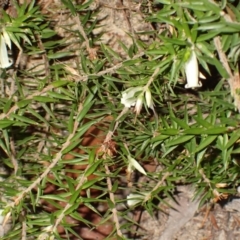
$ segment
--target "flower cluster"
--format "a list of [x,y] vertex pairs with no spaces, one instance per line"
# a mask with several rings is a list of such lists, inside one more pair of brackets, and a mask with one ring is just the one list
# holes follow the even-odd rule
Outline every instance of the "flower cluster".
[[137,87],[131,87],[126,90],[122,93],[121,103],[126,107],[129,108],[135,106],[135,111],[137,115],[139,114],[142,108],[143,103],[144,99],[144,94],[145,96],[145,100],[148,108],[154,109],[154,106],[151,93],[148,87],[145,91],[145,87],[141,87],[139,86]]

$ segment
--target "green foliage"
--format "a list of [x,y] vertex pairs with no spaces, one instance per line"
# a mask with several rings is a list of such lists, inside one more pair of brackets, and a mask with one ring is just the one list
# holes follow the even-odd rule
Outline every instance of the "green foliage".
[[[19,49],[17,59],[27,56],[31,60],[38,59],[34,65],[21,67],[15,61],[14,66],[1,69],[0,128],[0,164],[6,168],[2,175],[1,186],[0,205],[7,217],[11,216],[12,228],[2,239],[20,239],[24,231],[28,239],[62,239],[56,228],[61,225],[65,230],[65,239],[69,239],[73,236],[81,237],[74,227],[78,221],[93,229],[96,225],[77,210],[82,207],[88,208],[93,213],[101,217],[101,222],[113,221],[114,226],[109,236],[124,239],[129,236],[122,233],[125,227],[130,233],[133,222],[128,215],[135,207],[142,206],[152,215],[158,207],[156,202],[166,202],[178,184],[193,184],[196,190],[195,197],[201,197],[201,205],[221,194],[234,194],[239,183],[239,161],[240,145],[239,115],[236,111],[239,86],[233,92],[230,73],[238,73],[240,45],[239,39],[240,27],[240,4],[235,1],[184,0],[186,1],[158,0],[153,6],[153,13],[148,12],[148,7],[143,4],[143,12],[150,25],[155,26],[155,30],[145,34],[151,36],[151,42],[147,43],[132,35],[132,45],[128,46],[122,42],[118,43],[125,54],[120,54],[108,45],[99,42],[100,37],[92,32],[102,24],[96,18],[98,11],[90,8],[93,1],[87,1],[83,4],[74,4],[70,1],[64,0],[61,7],[68,13],[67,19],[73,20],[60,26],[64,36],[58,34],[51,23],[51,17],[45,16],[34,1],[20,6],[15,3],[17,17],[12,17],[2,10],[1,29],[1,40],[9,49],[8,38]],[[203,87],[199,89],[184,89],[185,82],[190,80],[185,66],[191,61],[194,52],[199,70],[207,79],[202,81]],[[96,125],[104,133],[99,147],[82,144],[88,131]],[[162,170],[149,172],[145,168],[148,163],[154,164]],[[118,212],[116,206],[125,204],[124,210]],[[107,206],[106,212],[101,212],[97,206]],[[229,69],[227,69],[221,54],[226,56]],[[221,53],[215,43],[219,38],[221,45]],[[73,220],[70,224],[66,217],[70,216]],[[53,186],[54,191],[48,191],[49,186]],[[140,185],[136,179],[144,179]],[[126,188],[131,194],[124,195]],[[233,95],[235,103],[231,103]],[[226,184],[221,189],[220,184]]]

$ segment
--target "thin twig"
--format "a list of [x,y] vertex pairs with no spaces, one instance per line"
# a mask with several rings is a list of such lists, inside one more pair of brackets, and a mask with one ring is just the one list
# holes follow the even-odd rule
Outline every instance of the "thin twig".
[[240,78],[239,73],[232,73],[230,66],[229,66],[227,57],[225,53],[223,52],[222,47],[221,41],[219,36],[218,36],[214,38],[214,43],[219,56],[221,62],[223,66],[226,70],[229,76],[227,80],[230,87],[231,94],[233,97],[235,101],[235,105],[238,109],[239,113],[240,111],[240,98],[238,93],[239,92],[235,91],[240,89]]
[[[43,52],[42,57],[44,64],[45,72],[45,76],[48,77],[50,76],[50,67],[48,59],[46,52],[46,50],[39,35],[36,35],[36,38],[38,43],[39,49]],[[49,77],[48,80],[49,81],[50,81]]]
[[229,75],[230,78],[233,78],[233,76],[230,66],[229,66],[227,57],[225,53],[223,52],[221,43],[220,38],[219,36],[218,36],[214,38],[214,43],[219,56],[220,60],[222,63],[224,67]]
[[[240,113],[240,99],[239,94],[235,91],[239,89],[240,89],[240,78],[239,73],[233,73],[228,63],[228,59],[225,53],[223,52],[221,43],[220,36],[218,36],[214,38],[214,44],[219,56],[220,60],[227,72],[229,76],[227,80],[230,87],[231,94],[233,97],[235,101],[234,103]],[[234,19],[235,18],[233,14],[233,16],[231,16],[223,11],[221,11],[220,14],[226,21],[227,22],[231,23],[235,22]],[[216,5],[216,3],[214,1],[210,0],[208,1],[211,2],[211,3]],[[229,9],[227,8],[226,8],[227,10]]]
[[[123,60],[123,62],[119,63],[112,67],[105,70],[103,70],[95,74],[91,74],[87,76],[84,77],[85,80],[86,78],[86,81],[89,77],[96,76],[102,76],[106,74],[109,74],[117,72],[115,71],[117,70],[123,66],[124,62]],[[138,58],[143,56],[145,53],[143,52],[141,52],[137,54],[132,58],[127,58],[127,60],[132,59],[130,60],[134,60]],[[81,81],[83,81],[83,79],[79,79],[78,82]]]
[[87,37],[83,27],[79,18],[79,16],[75,16],[77,17],[74,17],[73,22],[76,22],[79,29],[78,29],[82,36],[83,36],[86,46],[88,53],[90,49],[89,39]]
[[144,88],[146,88],[144,90],[146,91],[154,80],[155,78],[158,74],[160,70],[160,67],[157,67],[152,75],[148,81]]
[[[65,216],[64,212],[65,213],[72,205],[73,204],[68,203],[62,211],[60,215],[58,217],[52,229],[53,232],[55,232],[58,226],[62,220]],[[120,224],[118,220],[117,211],[118,210],[114,207],[112,210],[114,222],[115,222],[117,231],[117,234],[122,237],[123,236],[120,229]],[[107,182],[109,193],[110,198],[113,203],[115,203],[114,196],[114,195],[112,192],[112,185],[111,180],[108,176],[107,178]],[[119,122],[120,121],[116,120],[114,131],[109,131],[104,141],[104,143],[106,143],[110,141],[116,129]],[[86,179],[85,175],[83,173],[80,178],[79,182],[75,190],[76,191],[78,191],[83,184]],[[108,175],[110,175],[110,171],[107,165],[105,165],[106,173]],[[123,110],[125,111],[122,111],[117,119],[118,119],[125,113],[127,109]],[[106,152],[105,144],[103,144],[102,147],[104,146],[104,150],[103,151],[101,150],[100,152]],[[89,168],[90,166],[89,166],[85,169],[85,173]]]
[[199,172],[203,179],[205,183],[207,183],[212,190],[211,184],[211,181],[209,180],[205,174],[203,169],[199,169]]
[[[89,77],[95,76],[100,77],[98,76],[103,76],[104,74],[108,74],[115,73],[117,69],[121,68],[122,67],[124,62],[122,62],[112,67],[105,70],[99,72],[95,74],[86,75],[84,76],[80,76],[77,80],[76,78],[76,82],[87,81]],[[36,92],[24,98],[26,100],[30,100],[34,98],[36,96],[40,96],[57,87],[53,84],[50,84],[39,92]],[[10,108],[10,110],[6,113],[4,113],[0,114],[0,120],[4,119],[9,117],[11,113],[15,112],[21,107],[17,104],[14,105],[14,106]],[[132,60],[136,59],[144,55],[144,52],[141,52],[133,57]]]
[[26,235],[27,231],[27,226],[25,218],[23,222],[22,220],[22,229],[21,240],[26,240],[27,238],[26,237],[27,233]]
[[[39,92],[36,92],[30,95],[25,97],[25,100],[30,100],[34,98],[36,96],[40,96],[54,88],[56,87],[52,84],[51,84],[49,85]],[[0,120],[5,119],[3,118],[8,118],[10,114],[18,110],[20,106],[17,104],[12,107],[10,109],[7,113],[4,113],[0,114]]]
[[[111,210],[113,215],[113,219],[115,224],[117,233],[119,237],[123,237],[123,235],[120,229],[120,223],[118,219],[118,212],[115,206],[115,202],[114,193],[112,191],[112,185],[111,178],[109,177],[107,177],[107,183],[109,194],[110,199],[114,206]],[[111,173],[107,165],[105,163],[105,170],[107,175],[110,175]]]
[[[120,114],[118,116],[115,121],[115,123],[113,131],[109,131],[106,136],[104,140],[102,145],[100,147],[98,152],[102,153],[100,154],[104,153],[103,156],[105,157],[109,156],[108,145],[109,142],[111,141],[114,134],[118,127],[120,120],[120,119],[128,110],[128,108],[124,108]],[[111,179],[110,177],[107,177],[107,183],[109,194],[110,199],[114,205],[114,206],[111,210],[113,215],[113,220],[115,224],[118,236],[123,237],[123,235],[120,229],[120,224],[118,218],[118,212],[116,206],[115,208],[115,200],[114,195],[112,192],[112,184]],[[110,175],[110,171],[107,165],[105,163],[105,169],[106,173],[108,176]]]

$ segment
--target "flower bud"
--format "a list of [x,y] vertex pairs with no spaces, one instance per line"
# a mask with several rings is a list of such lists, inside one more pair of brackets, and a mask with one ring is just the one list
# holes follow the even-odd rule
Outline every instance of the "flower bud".
[[151,90],[150,92],[149,87],[145,92],[145,97],[146,103],[148,107],[149,108],[153,109],[154,108],[154,104],[152,99]]
[[144,198],[144,195],[143,195],[136,193],[137,194],[130,193],[127,197],[127,204],[130,208],[131,207],[140,203],[143,202]]
[[197,59],[196,55],[194,51],[192,51],[190,57],[186,63],[185,66],[185,70],[187,81],[187,85],[186,83],[185,88],[192,88],[201,87],[202,85],[200,81],[199,83],[199,72]]
[[135,109],[136,114],[139,115],[140,112],[142,108],[143,102],[143,94],[141,93],[138,97],[136,102]]

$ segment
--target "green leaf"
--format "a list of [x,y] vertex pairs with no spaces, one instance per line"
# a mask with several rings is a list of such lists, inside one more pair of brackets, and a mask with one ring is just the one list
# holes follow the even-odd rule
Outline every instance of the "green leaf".
[[206,127],[204,128],[208,128],[212,126],[211,123],[210,123],[207,121],[203,119],[201,118],[203,117],[199,117],[195,116],[193,117],[196,122],[201,126]]
[[85,172],[85,176],[87,177],[95,172],[98,167],[100,164],[101,163],[103,162],[100,160],[98,160],[88,168]]
[[167,43],[171,43],[177,45],[183,46],[187,46],[188,45],[187,41],[181,40],[177,38],[168,38],[163,36],[159,36],[161,40]]
[[210,61],[212,65],[214,65],[217,69],[223,78],[228,79],[229,77],[229,76],[226,70],[220,62],[220,61],[215,58],[212,58]]
[[153,138],[152,141],[153,142],[155,142],[167,139],[168,137],[169,139],[169,135],[165,135],[159,134],[159,135]]
[[211,144],[217,137],[218,136],[208,136],[204,139],[202,139],[202,140],[198,146],[195,151],[196,153],[202,150]]
[[23,116],[21,116],[13,113],[9,116],[12,118],[15,118],[16,120],[21,122],[30,124],[34,125],[38,125],[40,124],[36,122],[36,121]]
[[46,124],[46,126],[49,126],[50,125],[49,122],[36,111],[32,110],[34,109],[28,108],[28,111],[40,121]]
[[233,146],[237,141],[238,140],[240,139],[240,130],[236,130],[238,131],[232,133],[231,136],[231,137],[228,141],[224,148],[227,149]]
[[208,24],[210,23],[206,24],[203,24],[198,27],[198,30],[204,31],[209,30],[207,31],[211,30],[218,31],[216,30],[221,30],[225,27],[227,26],[225,22],[216,22],[218,23],[214,23]]
[[200,153],[197,154],[196,160],[197,164],[197,168],[201,167],[200,166],[201,161],[202,161],[206,151],[207,151],[207,148],[203,149],[203,150],[199,152],[200,151],[195,151]]
[[57,88],[65,85],[69,83],[69,81],[63,80],[59,80],[61,81],[57,81],[50,83],[54,86],[53,87]]
[[195,136],[192,135],[183,135],[185,136],[181,136],[176,138],[172,140],[169,140],[166,144],[165,146],[168,147],[181,144],[187,142]]
[[70,198],[69,200],[69,204],[70,204],[74,206],[74,203],[78,202],[77,201],[76,202],[77,198],[81,197],[79,196],[81,191],[82,191],[82,188],[78,188],[80,189],[74,191],[74,192]]
[[170,0],[156,0],[156,2],[169,5],[170,4],[173,2]]
[[69,101],[73,99],[68,96],[64,95],[61,93],[59,93],[50,91],[46,94],[48,94],[50,98],[53,98],[65,100],[69,100]]
[[207,40],[212,39],[220,33],[217,31],[210,31],[205,34],[200,34],[196,41],[197,43],[202,42]]
[[93,91],[93,93],[89,93],[89,94],[85,100],[84,103],[83,107],[76,120],[80,122],[85,116],[94,103],[94,101],[92,101],[97,88],[96,87]]
[[209,128],[203,131],[202,130],[202,134],[215,135],[221,134],[227,132],[227,127],[211,127],[213,128]]
[[45,103],[58,102],[58,100],[56,99],[50,98],[52,97],[42,96],[34,96],[33,99],[34,100],[36,101]]
[[79,140],[71,141],[70,145],[65,148],[62,152],[62,154],[65,154],[69,152],[78,146],[82,140],[81,139],[77,139]]
[[191,127],[193,128],[186,129],[181,132],[181,133],[185,134],[196,135],[201,135],[205,129],[201,128],[197,128]]
[[61,1],[66,7],[67,8],[69,9],[72,15],[76,15],[76,11],[72,1],[70,0],[61,0]]
[[79,208],[79,203],[74,201],[73,200],[72,206],[69,207],[64,213],[65,216],[70,214],[76,211],[77,208]]
[[178,135],[180,131],[178,130],[180,129],[176,129],[170,128],[168,129],[160,130],[160,134],[163,135],[174,135],[172,136]]
[[97,178],[93,179],[87,181],[83,184],[81,189],[88,189],[97,182],[100,180]]
[[76,106],[77,105],[73,104],[71,110],[71,112],[69,118],[68,125],[68,129],[69,133],[72,133],[73,132],[74,122],[74,114],[76,110]]
[[73,137],[71,140],[72,141],[78,141],[91,126],[97,122],[97,120],[92,120],[94,121],[90,121],[80,127],[77,132]]
[[17,105],[20,107],[18,108],[22,108],[26,106],[32,102],[32,99],[30,99],[24,100],[26,99],[22,100],[18,102],[17,101]]
[[2,129],[10,126],[14,124],[15,122],[16,121],[9,120],[5,119],[7,120],[4,119],[2,120],[0,120],[0,129]]
[[172,120],[177,123],[177,125],[184,129],[188,129],[189,127],[189,126],[185,121],[178,118],[171,117],[171,121]]
[[62,202],[68,202],[68,201],[65,197],[61,197],[61,195],[60,194],[56,194],[50,195],[52,194],[48,194],[40,196],[40,198],[48,200],[51,199],[52,200],[56,200]]

